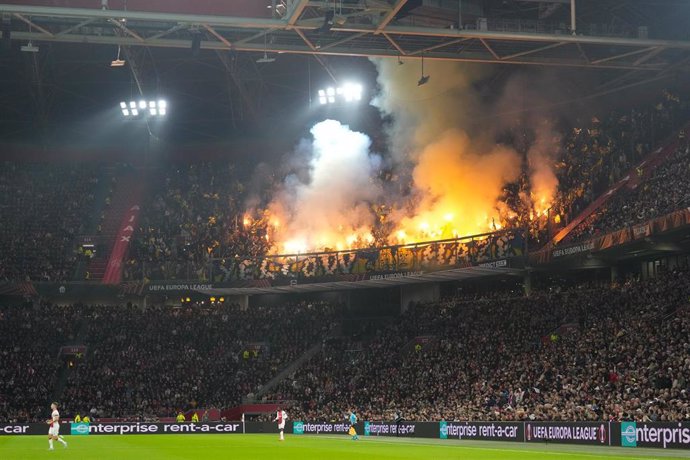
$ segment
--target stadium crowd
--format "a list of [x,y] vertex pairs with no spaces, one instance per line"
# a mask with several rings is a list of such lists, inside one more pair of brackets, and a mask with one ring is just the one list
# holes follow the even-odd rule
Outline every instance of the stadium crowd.
[[686,420],[690,417],[688,393],[690,389],[690,312],[688,308],[690,281],[687,271],[674,271],[657,279],[642,281],[631,279],[615,287],[588,285],[562,291],[536,293],[528,298],[494,298],[468,301],[449,300],[434,304],[416,306],[399,320],[377,331],[371,340],[353,342],[347,339],[326,344],[322,353],[285,380],[268,398],[304,401],[293,411],[298,419],[341,419],[344,408],[355,407],[366,420],[391,420],[396,412],[411,420],[642,420],[665,421]]
[[517,217],[503,221],[504,227],[511,225],[530,229],[530,247],[537,249],[547,242],[561,226],[566,225],[591,203],[627,174],[663,141],[669,140],[671,135],[685,124],[690,116],[690,107],[686,100],[665,89],[654,103],[636,107],[625,113],[613,111],[605,115],[592,117],[591,122],[573,126],[566,126],[561,129],[560,151],[554,156],[557,160],[555,170],[558,181],[558,190],[549,209],[539,216],[524,198],[530,195],[529,181],[526,175],[517,183],[506,188],[506,202]]
[[660,165],[632,191],[625,188],[619,192],[600,210],[590,216],[573,230],[568,236],[568,241],[593,237],[611,231],[637,224],[641,224],[652,219],[690,206],[690,146],[683,143],[664,163]]
[[83,232],[90,213],[95,213],[95,192],[101,174],[98,165],[61,163],[28,163],[7,161],[0,164],[0,258],[0,280],[21,281],[63,281],[72,279],[78,260],[75,243],[76,236]]
[[242,211],[245,186],[239,179],[235,166],[231,163],[202,162],[194,164],[178,164],[156,172],[149,202],[145,204],[142,221],[134,239],[129,258],[124,269],[124,280],[156,279],[194,279],[206,281],[210,278],[209,268],[210,258],[233,257],[239,254],[254,257],[265,254],[268,248],[265,238],[245,220]]
[[[209,281],[221,274],[212,272],[210,259],[257,258],[271,250],[267,235],[268,219],[244,214],[251,182],[251,168],[224,161],[172,163],[149,171],[148,194],[123,270],[123,278],[128,281],[175,279]],[[502,228],[529,228],[531,248],[541,247],[559,226],[567,224],[588,204],[624,175],[662,140],[683,125],[689,114],[687,101],[665,90],[654,104],[645,104],[624,113],[614,111],[573,127],[572,122],[560,129],[556,168],[559,190],[548,212],[536,216],[528,200],[530,193],[527,172],[515,183],[507,186],[503,198],[509,211],[501,223]],[[102,217],[109,198],[100,206],[94,198],[103,176],[99,165],[4,162],[0,174],[0,216],[3,222],[0,232],[0,280],[19,281],[65,281],[74,278],[79,256],[75,237],[84,233],[92,215]],[[675,158],[632,193],[622,193],[603,212],[576,228],[572,238],[586,237],[648,218],[687,204],[687,149],[679,149]],[[375,229],[377,245],[386,243],[385,229]],[[268,183],[262,190],[268,194],[257,201],[257,209],[269,198],[271,187]],[[526,138],[529,145],[529,136],[515,135],[516,139]]]
[[39,304],[32,308],[13,307],[0,309],[0,376],[0,422],[34,420],[36,415],[45,413],[47,403],[53,395],[53,391],[57,383],[57,376],[61,364],[57,357],[59,346],[68,342],[75,337],[75,319],[71,310],[59,308],[49,304]]
[[[242,309],[235,305],[188,305],[183,307],[57,306],[40,304],[31,308],[4,308],[0,310],[0,354],[7,365],[0,367],[0,420],[39,420],[49,399],[59,395],[65,413],[89,413],[96,417],[151,419],[195,408],[230,407],[253,394],[312,345],[321,344],[322,350],[262,397],[267,400],[299,401],[290,411],[293,419],[341,419],[343,411],[354,406],[366,420],[390,420],[396,412],[411,420],[686,420],[690,415],[690,307],[690,279],[686,266],[645,281],[631,278],[614,285],[590,283],[569,288],[550,287],[526,297],[507,291],[499,295],[449,298],[433,304],[412,305],[403,316],[381,323],[365,321],[342,336],[335,335],[344,314],[328,303],[298,302],[277,306]],[[74,358],[62,384],[59,377],[60,361],[55,358],[59,346],[78,343],[88,346],[85,356]]]
[[83,314],[85,329],[83,340],[89,347],[86,357],[70,371],[62,400],[67,410],[89,412],[98,417],[135,417],[174,416],[179,410],[200,407],[230,407],[239,403],[242,397],[251,393],[298,357],[307,348],[323,340],[333,325],[334,307],[325,303],[287,303],[276,308],[256,307],[244,310],[235,305],[199,305],[180,308],[154,307],[143,309],[136,307],[89,307]]

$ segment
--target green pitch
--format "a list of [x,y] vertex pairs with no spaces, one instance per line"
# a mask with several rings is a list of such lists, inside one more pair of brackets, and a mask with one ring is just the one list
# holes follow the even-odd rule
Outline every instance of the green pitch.
[[174,459],[293,460],[424,459],[450,459],[475,460],[494,459],[527,460],[565,459],[570,460],[617,459],[690,458],[690,452],[613,448],[596,448],[573,446],[535,445],[444,440],[421,440],[386,438],[362,438],[358,441],[352,441],[347,437],[287,436],[284,442],[279,442],[276,435],[126,435],[122,436],[65,436],[70,446],[65,450],[60,443],[55,443],[55,451],[48,451],[47,439],[42,436],[17,437],[7,436],[0,437],[0,459],[9,460],[62,459],[92,459],[107,460],[138,459],[151,460]]

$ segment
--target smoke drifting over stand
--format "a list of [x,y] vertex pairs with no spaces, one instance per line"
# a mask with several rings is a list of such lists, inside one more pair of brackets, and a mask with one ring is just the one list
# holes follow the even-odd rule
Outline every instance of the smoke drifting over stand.
[[311,139],[302,141],[293,155],[307,167],[288,174],[275,191],[271,203],[267,206],[269,217],[268,231],[275,253],[300,253],[327,249],[342,250],[381,244],[381,232],[385,232],[385,243],[402,244],[472,235],[498,230],[513,212],[502,200],[506,185],[518,181],[523,173],[530,180],[531,194],[522,198],[526,205],[538,215],[548,209],[557,191],[558,182],[553,170],[557,152],[558,137],[548,124],[531,124],[532,136],[527,149],[520,154],[513,147],[497,143],[498,133],[509,128],[509,122],[490,118],[491,111],[506,107],[515,108],[514,94],[515,82],[508,82],[493,102],[483,101],[475,85],[483,76],[479,67],[450,63],[431,62],[425,69],[431,80],[421,87],[417,86],[418,73],[414,64],[400,66],[395,60],[374,60],[378,75],[379,92],[372,102],[388,123],[386,168],[394,172],[392,182],[381,181],[382,156],[371,152],[371,140],[366,134],[354,131],[334,120],[322,121],[311,128]]
[[493,128],[471,132],[466,129],[474,124],[471,119],[481,105],[472,83],[481,77],[477,67],[467,67],[460,64],[432,62],[425,69],[431,80],[424,86],[415,87],[417,74],[408,65],[402,66],[391,60],[376,60],[381,91],[373,103],[392,120],[389,133],[394,154],[403,168],[411,164],[414,200],[417,204],[412,213],[400,207],[395,211],[396,231],[392,236],[393,242],[402,243],[483,233],[500,228],[500,196],[506,183],[516,180],[520,175],[521,161],[519,155],[510,148],[496,144],[492,138]]

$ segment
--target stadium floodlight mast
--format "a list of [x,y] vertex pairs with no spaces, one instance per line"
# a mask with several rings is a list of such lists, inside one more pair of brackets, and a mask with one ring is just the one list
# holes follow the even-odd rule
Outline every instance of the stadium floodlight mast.
[[122,114],[125,118],[148,117],[163,117],[167,115],[168,106],[166,100],[145,100],[144,99],[137,101],[132,100],[128,102],[123,101],[119,103]]
[[348,103],[351,103],[361,101],[363,94],[363,87],[359,84],[347,83],[342,86],[337,87],[330,87],[317,91],[320,105],[335,104],[337,100],[342,100]]

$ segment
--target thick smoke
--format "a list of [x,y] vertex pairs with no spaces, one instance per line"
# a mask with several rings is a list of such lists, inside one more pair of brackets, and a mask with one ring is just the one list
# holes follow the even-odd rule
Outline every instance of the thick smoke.
[[556,75],[543,71],[538,74],[518,74],[511,77],[504,87],[500,97],[495,105],[497,112],[504,115],[499,117],[496,126],[514,128],[516,119],[521,126],[520,130],[524,136],[529,138],[526,154],[528,176],[530,183],[530,194],[524,199],[537,216],[545,214],[556,196],[558,188],[558,180],[555,173],[556,164],[559,158],[561,137],[554,125],[554,121],[562,117],[572,115],[560,108],[550,106],[549,102],[563,97],[564,86]]
[[416,85],[419,75],[411,71],[411,65],[400,66],[393,60],[376,60],[379,76],[378,81],[381,91],[373,103],[392,120],[389,134],[394,154],[404,166],[412,165],[412,182],[416,205],[411,215],[404,207],[398,207],[395,214],[398,224],[392,241],[405,242],[483,233],[500,227],[500,198],[505,185],[519,178],[521,167],[520,156],[510,148],[495,144],[491,138],[494,131],[491,126],[473,133],[467,130],[475,125],[472,119],[480,105],[473,83],[480,77],[476,67],[468,67],[455,63],[434,62],[426,66],[425,72],[431,77],[428,83],[420,87]]
[[269,209],[273,222],[273,240],[277,242],[276,252],[293,253],[316,249],[341,249],[360,245],[371,241],[371,230],[376,220],[370,206],[379,200],[382,193],[380,185],[373,180],[380,165],[380,157],[369,152],[371,141],[365,134],[353,131],[336,121],[326,120],[315,125],[311,130],[313,140],[301,142],[300,152],[308,158],[308,169],[302,174],[291,174],[276,193]]
[[536,127],[535,133],[536,137],[529,150],[527,157],[531,189],[530,194],[530,199],[532,207],[537,215],[542,215],[547,212],[556,195],[558,188],[558,180],[555,173],[555,166],[559,149],[559,136],[551,128],[550,123],[546,122]]
[[380,92],[372,103],[385,115],[391,117],[392,121],[389,131],[391,152],[399,160],[414,160],[424,147],[437,140],[440,135],[449,129],[460,128],[467,125],[471,119],[473,108],[478,106],[477,94],[473,89],[473,83],[481,77],[480,67],[476,66],[467,67],[454,63],[432,61],[425,63],[425,74],[431,76],[430,81],[425,85],[417,87],[417,82],[420,76],[414,63],[399,65],[395,60],[385,59],[372,60],[377,67]]
[[[424,86],[416,86],[420,75],[414,63],[399,64],[393,60],[374,60],[378,73],[379,93],[373,102],[387,121],[388,151],[386,169],[393,168],[394,183],[382,183],[378,178],[382,162],[381,156],[370,153],[370,138],[330,119],[312,127],[312,139],[303,142],[286,162],[293,165],[292,171],[280,185],[268,207],[270,216],[269,235],[274,244],[273,252],[291,253],[328,249],[343,249],[366,246],[387,233],[389,243],[409,243],[477,234],[499,229],[506,219],[515,215],[502,200],[506,185],[518,181],[523,173],[530,179],[530,196],[523,195],[524,204],[539,215],[548,209],[557,191],[558,182],[554,171],[559,141],[549,119],[521,115],[521,108],[539,103],[540,97],[537,91],[523,91],[528,81],[523,77],[510,78],[503,86],[503,92],[483,97],[477,87],[485,68],[454,63],[426,62],[425,73],[430,79]],[[509,147],[496,142],[504,132],[519,133]],[[495,116],[500,112],[512,113],[509,117]]]

